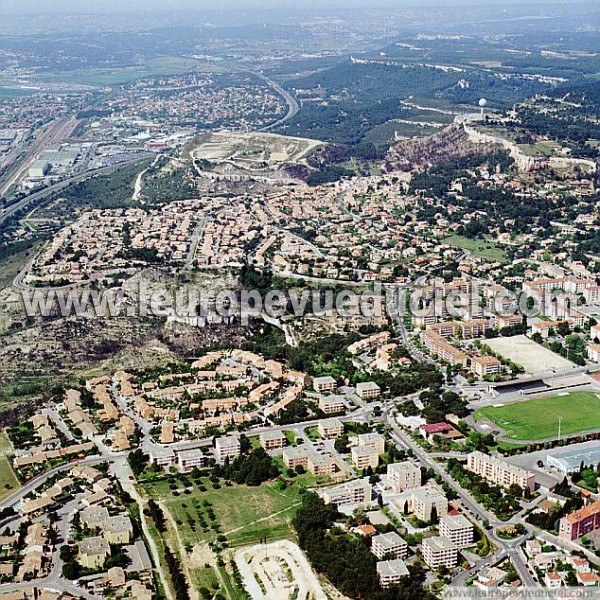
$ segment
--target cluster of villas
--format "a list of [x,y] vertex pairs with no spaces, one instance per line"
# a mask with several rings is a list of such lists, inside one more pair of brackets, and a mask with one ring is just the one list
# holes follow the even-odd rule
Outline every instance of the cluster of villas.
[[[14,506],[18,517],[7,525],[4,535],[0,537],[0,548],[9,561],[0,563],[0,580],[12,583],[32,582],[49,577],[56,563],[77,565],[74,571],[82,574],[78,584],[92,593],[103,597],[152,599],[154,595],[153,567],[146,546],[125,505],[122,501],[115,475],[108,463],[99,460],[96,465],[79,463],[46,479],[43,484],[19,500]],[[26,586],[21,586],[23,595],[14,598],[29,598]],[[119,559],[111,564],[110,557],[119,555]],[[62,569],[63,578],[68,570]]]

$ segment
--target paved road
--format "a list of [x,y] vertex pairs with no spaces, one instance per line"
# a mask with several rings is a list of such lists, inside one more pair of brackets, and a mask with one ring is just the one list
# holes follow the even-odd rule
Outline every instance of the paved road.
[[96,455],[73,461],[57,466],[34,478],[27,482],[17,490],[0,501],[0,510],[13,506],[19,502],[22,498],[44,484],[49,478],[58,473],[69,470],[76,465],[92,465],[97,464],[115,459],[121,456],[125,456],[129,453],[122,453],[109,456],[102,456]]
[[205,228],[207,219],[202,217],[198,222],[196,226],[191,239],[190,246],[186,260],[185,264],[185,268],[189,270],[192,269],[198,245],[202,237],[204,229]]
[[283,124],[295,116],[299,111],[299,106],[295,98],[286,90],[273,80],[258,72],[249,71],[269,85],[273,89],[284,98],[288,105],[288,111],[285,116],[274,123],[259,130],[259,131],[266,132],[271,130]]
[[391,438],[399,445],[410,450],[415,454],[422,465],[433,470],[438,475],[453,489],[474,521],[481,523],[486,520],[490,523],[492,530],[487,532],[488,537],[493,541],[500,551],[504,550],[511,560],[521,580],[526,587],[534,587],[536,583],[528,569],[525,562],[519,554],[516,548],[524,538],[507,541],[500,538],[494,532],[495,527],[503,524],[495,516],[482,506],[445,471],[445,469],[398,427],[392,415],[388,415],[388,423],[392,429]]
[[128,160],[118,164],[99,168],[71,177],[60,182],[49,186],[39,191],[29,195],[23,198],[8,208],[0,217],[0,224],[1,224],[16,213],[31,204],[36,203],[57,192],[64,190],[70,186],[81,182],[96,175],[106,174],[111,173],[125,166],[144,160],[147,156],[137,158]]
[[48,145],[70,136],[72,132],[77,126],[79,122],[73,117],[65,117],[54,121],[48,124],[36,132],[37,134],[35,138],[25,150],[21,149],[21,154],[17,159],[5,172],[1,177],[2,183],[0,187],[0,196],[3,196],[22,176],[24,172],[28,168],[39,152],[43,150]]

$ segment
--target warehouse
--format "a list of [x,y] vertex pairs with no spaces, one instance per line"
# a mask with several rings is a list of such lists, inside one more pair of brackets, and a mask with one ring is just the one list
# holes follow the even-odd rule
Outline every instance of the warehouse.
[[579,471],[582,462],[584,466],[596,466],[600,461],[600,447],[596,444],[581,448],[558,450],[548,454],[547,461],[548,466],[553,467],[561,472],[565,474],[570,474]]

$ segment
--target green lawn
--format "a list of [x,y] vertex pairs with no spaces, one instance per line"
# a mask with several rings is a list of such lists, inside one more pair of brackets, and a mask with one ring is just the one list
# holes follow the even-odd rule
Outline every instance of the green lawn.
[[580,391],[547,398],[542,398],[510,404],[499,407],[487,407],[477,410],[474,416],[476,420],[486,418],[493,422],[506,431],[508,438],[518,440],[538,440],[556,437],[558,433],[558,422],[561,417],[561,435],[577,433],[600,429],[600,394],[592,392]]
[[34,95],[35,90],[30,90],[19,88],[0,87],[0,100],[10,99],[28,96]]
[[0,500],[7,496],[20,486],[20,484],[12,468],[12,466],[9,460],[6,456],[0,456]]
[[442,240],[445,244],[469,251],[476,256],[492,262],[507,262],[507,257],[505,252],[491,241],[467,238],[459,235],[453,235]]
[[13,453],[13,447],[5,431],[0,431],[0,455],[7,456]]
[[[215,540],[218,535],[226,535],[229,546],[251,545],[266,537],[269,540],[286,538],[293,539],[291,520],[300,501],[300,491],[312,482],[304,475],[295,479],[293,484],[284,490],[278,489],[275,482],[268,482],[259,487],[251,487],[236,485],[229,487],[222,484],[219,489],[214,489],[208,479],[201,480],[206,489],[203,493],[195,483],[188,494],[182,492],[177,497],[173,494],[165,480],[142,485],[148,496],[164,502],[178,525],[183,543],[194,545],[201,542]],[[216,517],[217,528],[211,527],[212,520],[209,515],[209,508],[204,501],[209,502]]]

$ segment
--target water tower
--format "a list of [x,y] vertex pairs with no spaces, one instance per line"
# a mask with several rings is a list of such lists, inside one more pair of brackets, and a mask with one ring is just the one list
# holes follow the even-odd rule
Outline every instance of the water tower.
[[487,105],[487,101],[485,98],[481,98],[479,101],[479,106],[481,110],[481,121],[483,122],[485,119],[485,108]]

